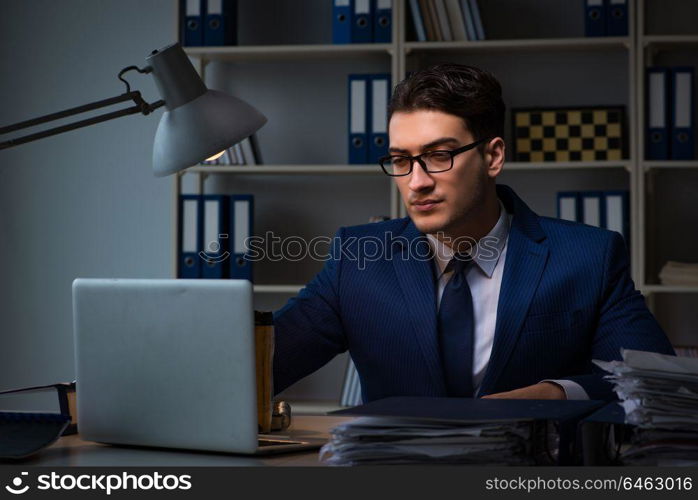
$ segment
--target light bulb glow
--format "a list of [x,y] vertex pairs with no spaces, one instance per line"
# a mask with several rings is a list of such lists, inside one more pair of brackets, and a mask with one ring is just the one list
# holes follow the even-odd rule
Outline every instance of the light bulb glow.
[[222,151],[206,159],[205,161],[213,161],[221,157],[225,152],[225,150]]

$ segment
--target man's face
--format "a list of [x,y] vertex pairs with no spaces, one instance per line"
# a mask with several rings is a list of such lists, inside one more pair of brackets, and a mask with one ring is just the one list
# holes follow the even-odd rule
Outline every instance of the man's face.
[[[482,208],[489,179],[485,162],[476,147],[453,157],[453,169],[444,172],[428,173],[415,161],[411,175],[394,178],[410,218],[421,232],[434,234],[440,232],[455,237],[462,236],[462,230],[469,225],[469,219]],[[466,128],[461,118],[444,112],[432,110],[419,110],[408,112],[397,112],[392,115],[389,125],[390,155],[403,154],[415,156],[428,151],[441,150],[452,150],[474,142],[473,136]]]

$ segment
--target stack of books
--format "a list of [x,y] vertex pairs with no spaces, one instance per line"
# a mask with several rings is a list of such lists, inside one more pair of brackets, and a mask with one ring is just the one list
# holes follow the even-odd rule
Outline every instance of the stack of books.
[[622,349],[623,361],[593,361],[600,367],[610,373],[606,378],[611,381],[624,409],[626,423],[635,425],[631,446],[620,456],[625,465],[698,465],[698,359],[664,355],[655,353]]
[[685,286],[698,285],[698,263],[688,263],[672,261],[668,261],[662,268],[659,274],[660,281],[662,285],[674,285]]
[[414,32],[414,37],[418,41],[476,41],[485,39],[485,34],[477,0],[410,0],[409,4]]
[[203,161],[202,164],[207,165],[260,165],[263,163],[256,134],[252,135],[224,151],[223,154],[210,160]]

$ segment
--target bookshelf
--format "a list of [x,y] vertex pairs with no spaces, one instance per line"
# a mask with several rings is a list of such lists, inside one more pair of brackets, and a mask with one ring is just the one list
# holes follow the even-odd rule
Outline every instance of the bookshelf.
[[405,42],[403,46],[407,54],[417,51],[451,51],[468,52],[529,51],[533,50],[540,51],[559,51],[592,50],[604,51],[610,49],[628,49],[632,43],[629,37],[610,37],[604,38],[550,38],[506,40],[459,41],[455,42]]
[[[631,239],[629,243],[633,278],[674,342],[687,345],[685,331],[671,337],[676,324],[670,320],[675,309],[665,305],[673,296],[693,310],[698,287],[665,287],[651,277],[665,248],[656,249],[649,243],[657,223],[667,220],[666,215],[652,213],[657,201],[647,194],[659,189],[653,179],[667,174],[677,182],[698,182],[698,161],[644,161],[644,68],[654,59],[694,51],[698,41],[698,29],[683,19],[684,31],[673,29],[683,10],[698,15],[698,1],[668,0],[675,9],[664,9],[660,0],[629,0],[629,34],[622,37],[584,38],[584,5],[579,0],[489,0],[479,2],[487,39],[482,41],[417,42],[412,33],[409,1],[393,0],[392,43],[331,45],[331,1],[303,0],[303,31],[291,21],[300,15],[287,5],[261,25],[252,21],[267,9],[277,9],[278,2],[239,0],[239,46],[185,48],[210,87],[227,91],[256,105],[269,117],[269,123],[258,133],[265,164],[256,166],[194,166],[174,179],[173,223],[176,228],[178,194],[182,192],[184,177],[194,177],[198,189],[208,192],[256,193],[256,234],[281,228],[283,234],[332,236],[339,226],[367,223],[369,215],[405,216],[398,191],[377,165],[347,165],[347,75],[353,73],[390,73],[393,86],[410,71],[440,62],[460,62],[480,66],[493,72],[501,81],[507,106],[506,143],[511,144],[511,108],[529,107],[623,105],[626,111],[628,156],[619,161],[541,163],[512,161],[510,150],[500,182],[511,185],[538,214],[555,216],[557,191],[627,189],[630,193]],[[278,309],[321,269],[320,262],[296,262],[284,265],[256,263],[255,308]],[[295,394],[304,399],[328,399],[330,394],[339,394],[345,361],[342,357],[302,382]],[[174,229],[174,272],[176,276],[176,229]],[[691,245],[698,255],[698,237]]]
[[[698,254],[698,240],[693,229],[698,221],[695,208],[695,192],[698,185],[698,160],[647,160],[644,153],[645,131],[643,126],[638,129],[638,155],[639,160],[636,191],[638,199],[637,220],[636,226],[639,234],[637,275],[640,288],[647,298],[650,307],[675,345],[697,345],[698,341],[693,327],[698,319],[696,304],[698,297],[698,286],[676,286],[660,284],[658,273],[667,260],[695,262]],[[698,66],[698,56],[695,51],[698,41],[698,27],[686,20],[698,16],[698,2],[669,0],[665,2],[654,0],[637,0],[637,78],[639,89],[637,102],[638,122],[644,125],[647,113],[645,97],[645,68],[652,66]],[[697,84],[693,81],[694,96]]]
[[390,44],[349,44],[345,45],[323,44],[315,45],[279,45],[242,47],[238,46],[224,47],[189,47],[185,50],[190,57],[202,59],[207,62],[215,61],[232,62],[300,60],[346,59],[359,59],[379,55],[389,55],[394,47]]
[[646,285],[642,287],[643,293],[648,294],[668,293],[669,294],[679,293],[686,294],[691,294],[698,293],[698,285],[694,286],[663,285]]
[[187,173],[193,173],[213,175],[219,174],[262,175],[275,175],[279,174],[288,175],[315,174],[332,175],[373,175],[380,176],[384,175],[380,169],[375,166],[369,165],[306,165],[302,164],[294,165],[235,165],[197,166],[187,169]]
[[529,171],[552,170],[583,170],[590,171],[594,170],[601,171],[609,169],[624,169],[629,172],[632,167],[632,162],[625,160],[619,161],[603,161],[581,162],[526,162],[508,161],[506,164],[507,171]]
[[645,170],[654,169],[665,169],[672,168],[689,169],[693,169],[698,168],[698,161],[644,161],[642,164]]
[[642,46],[648,48],[678,48],[693,45],[698,45],[698,35],[648,35],[642,37]]

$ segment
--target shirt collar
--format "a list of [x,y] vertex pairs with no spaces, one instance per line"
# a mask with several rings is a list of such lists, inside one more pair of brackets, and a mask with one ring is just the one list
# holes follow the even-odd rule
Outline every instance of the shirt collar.
[[[473,256],[473,260],[489,279],[491,278],[501,255],[505,247],[509,231],[511,216],[507,213],[503,204],[499,200],[500,210],[500,214],[497,222],[487,235],[480,239],[471,252]],[[431,248],[436,263],[438,267],[438,275],[439,279],[453,256],[452,248],[442,242],[434,234],[427,234],[427,239]]]

